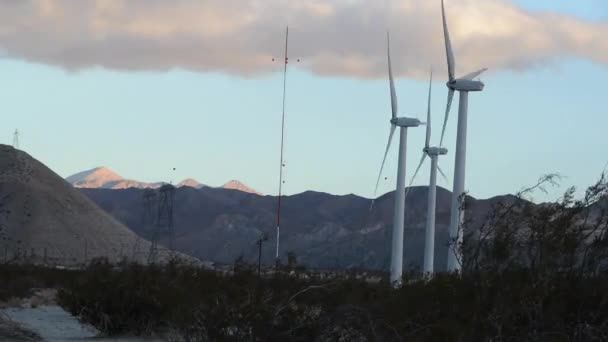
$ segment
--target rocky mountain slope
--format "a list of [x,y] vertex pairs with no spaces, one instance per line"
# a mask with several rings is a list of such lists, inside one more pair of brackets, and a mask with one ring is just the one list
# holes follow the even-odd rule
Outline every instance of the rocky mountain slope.
[[[150,244],[143,240],[48,168],[24,152],[5,145],[0,145],[0,260],[30,259],[51,262],[65,265],[78,264],[95,257],[103,256],[115,261],[122,256],[139,261],[145,261]],[[105,180],[116,179],[114,174],[104,171]],[[78,181],[87,182],[86,177],[81,177]]]

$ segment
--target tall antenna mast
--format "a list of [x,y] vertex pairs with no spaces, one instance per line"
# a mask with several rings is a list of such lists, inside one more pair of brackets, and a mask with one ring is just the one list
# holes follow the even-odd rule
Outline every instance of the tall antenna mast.
[[276,256],[275,254],[277,264],[279,260],[280,242],[280,226],[281,204],[283,186],[284,182],[283,177],[283,170],[285,166],[284,161],[284,142],[285,120],[285,116],[287,81],[287,69],[289,60],[288,57],[289,28],[287,25],[286,30],[285,42],[284,61],[283,86],[282,113],[281,130],[280,164],[279,183],[278,197],[277,214],[276,241]]
[[19,132],[17,128],[14,133],[13,140],[13,148],[18,149],[19,149]]

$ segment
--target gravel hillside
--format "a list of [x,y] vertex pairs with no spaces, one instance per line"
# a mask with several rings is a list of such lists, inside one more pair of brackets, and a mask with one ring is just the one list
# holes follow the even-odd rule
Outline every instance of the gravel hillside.
[[143,240],[100,208],[84,195],[75,189],[61,177],[26,153],[5,145],[0,145],[0,261],[31,259],[66,265],[78,264],[95,257],[105,256],[116,262],[122,256],[142,262],[146,260],[150,244]]

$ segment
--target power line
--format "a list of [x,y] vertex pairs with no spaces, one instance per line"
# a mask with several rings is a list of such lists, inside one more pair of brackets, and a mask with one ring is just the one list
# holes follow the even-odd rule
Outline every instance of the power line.
[[268,237],[266,233],[263,233],[259,238],[256,243],[258,247],[258,268],[257,272],[258,274],[258,278],[260,278],[261,272],[261,267],[262,251],[263,243],[268,240]]

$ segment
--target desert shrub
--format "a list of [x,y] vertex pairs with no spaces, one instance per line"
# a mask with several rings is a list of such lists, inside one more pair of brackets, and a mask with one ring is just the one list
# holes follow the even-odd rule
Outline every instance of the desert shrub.
[[497,273],[468,273],[462,276],[438,275],[431,279],[407,282],[397,290],[387,283],[373,284],[349,278],[335,279],[329,282],[283,277],[259,280],[255,275],[225,275],[196,269],[175,267],[142,268],[133,265],[119,270],[90,269],[75,283],[61,293],[61,303],[88,322],[111,334],[127,333],[164,333],[174,330],[185,341],[279,341],[344,340],[379,341],[496,340],[600,341],[608,337],[607,313],[608,309],[608,279],[605,275],[579,276],[560,274],[537,276],[525,270],[513,270]]

